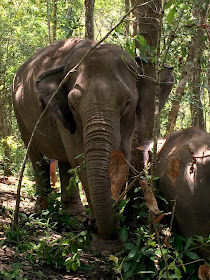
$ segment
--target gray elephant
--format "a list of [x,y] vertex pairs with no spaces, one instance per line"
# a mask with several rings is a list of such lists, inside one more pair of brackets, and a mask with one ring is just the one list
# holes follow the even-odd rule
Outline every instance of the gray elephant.
[[[124,51],[120,47],[110,44],[101,44],[96,49],[92,50],[79,67],[72,74],[52,103],[49,110],[42,120],[37,131],[29,153],[34,169],[38,192],[42,198],[49,189],[49,166],[43,158],[43,154],[58,160],[61,179],[62,195],[63,203],[74,213],[82,210],[77,189],[70,198],[64,189],[68,184],[69,177],[67,170],[71,167],[75,167],[81,164],[82,160],[78,155],[83,153],[85,157],[86,168],[81,170],[80,178],[84,188],[91,211],[96,220],[98,231],[97,237],[92,240],[92,247],[99,250],[106,249],[113,251],[120,249],[121,243],[116,234],[117,224],[112,205],[109,174],[108,174],[111,151],[117,149],[123,152],[126,158],[130,160],[131,147],[136,113],[141,117],[144,112],[140,105],[145,97],[143,93],[150,87],[153,93],[155,84],[149,85],[142,83],[138,83],[138,75],[140,70],[136,62]],[[51,45],[41,50],[22,65],[17,72],[13,84],[13,96],[15,113],[17,118],[23,141],[27,144],[36,122],[53,93],[67,72],[75,66],[87,51],[95,42],[90,40],[77,38],[70,38]],[[162,71],[163,83],[160,87],[168,89],[167,78],[170,83],[173,72],[166,67]],[[147,110],[148,117],[154,112]],[[149,101],[148,107],[152,104],[153,100]]]
[[192,127],[182,131],[178,131],[171,134],[167,142],[161,150],[157,166],[157,175],[160,176],[160,190],[168,200],[172,209],[175,200],[176,200],[175,217],[180,231],[186,236],[196,235],[209,236],[210,234],[210,134],[207,133],[196,127]]
[[[133,145],[131,163],[137,170],[141,171],[144,167],[144,152],[145,146],[152,139],[153,135],[153,131],[154,111],[155,111],[154,104],[154,100],[155,90],[154,83],[151,79],[155,79],[155,69],[152,63],[142,64],[140,58],[136,56],[136,60],[140,67],[142,73],[149,78],[138,78],[138,85],[141,89],[138,111],[139,112],[135,126],[135,131]],[[167,71],[162,71],[160,74],[161,84],[159,96],[159,110],[161,111],[166,102],[174,84],[175,80],[173,73],[173,67],[169,65],[163,65]]]

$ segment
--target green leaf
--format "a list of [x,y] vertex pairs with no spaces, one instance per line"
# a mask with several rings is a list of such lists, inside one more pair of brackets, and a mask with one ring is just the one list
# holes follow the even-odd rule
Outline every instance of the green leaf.
[[129,242],[129,243],[124,244],[124,246],[126,249],[131,251],[132,250],[136,249],[136,247],[133,243]]
[[175,6],[174,8],[171,9],[168,14],[167,19],[169,24],[173,24],[171,23],[173,22],[176,10]]
[[148,245],[154,247],[156,247],[156,242],[151,239],[148,240]]
[[198,255],[195,253],[190,251],[185,253],[190,259],[195,260],[199,259]]
[[72,266],[71,268],[75,273],[78,267],[76,263],[72,263]]
[[125,274],[125,279],[128,279],[134,275],[134,271],[130,270]]
[[[172,275],[171,274],[169,279],[176,279],[176,280],[181,278],[177,278],[177,275],[175,274]],[[166,277],[167,276],[163,277],[166,278]]]
[[118,211],[122,210],[128,203],[130,200],[129,196],[128,198],[127,198],[124,200],[120,201],[119,205],[118,206]]
[[129,270],[130,266],[130,264],[126,262],[124,262],[122,266],[123,269],[125,273]]
[[147,42],[144,36],[140,35],[138,37],[139,44],[142,46],[147,46]]
[[184,251],[186,251],[190,248],[193,243],[193,242],[192,238],[188,238],[186,244],[184,248]]
[[156,273],[154,271],[140,271],[136,274],[147,274]]
[[123,242],[125,243],[127,241],[128,237],[128,229],[124,227],[123,229],[122,227],[121,233],[121,237]]
[[165,8],[166,9],[167,9],[171,7],[174,2],[174,0],[170,0],[166,3]]
[[133,250],[129,252],[128,257],[129,258],[133,258],[137,252],[137,250]]
[[175,274],[179,279],[181,276],[181,272],[179,268],[177,267],[175,267]]
[[[167,254],[168,250],[164,248],[161,249],[163,250],[157,249],[155,252],[155,254],[162,256],[163,253],[163,255]],[[162,252],[161,253],[161,251],[162,251]]]
[[109,258],[109,260],[113,261],[115,264],[118,264],[119,259],[117,259],[119,258],[113,255],[110,255]]

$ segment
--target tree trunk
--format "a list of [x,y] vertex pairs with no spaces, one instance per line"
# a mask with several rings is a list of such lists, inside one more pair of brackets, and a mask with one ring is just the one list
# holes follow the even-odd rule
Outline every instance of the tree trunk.
[[[207,78],[208,93],[208,97],[209,107],[210,105],[210,60],[208,63]],[[207,115],[207,121],[208,125],[207,128],[207,132],[209,132],[210,134],[210,110],[208,110]]]
[[52,41],[54,42],[56,41],[57,25],[57,0],[53,0],[53,32]]
[[[196,34],[197,40],[199,43],[196,50],[195,56],[193,76],[192,100],[191,108],[192,122],[192,126],[200,127],[201,129],[205,129],[205,124],[203,111],[203,107],[201,99],[201,92],[202,88],[200,87],[201,83],[202,70],[201,67],[201,59],[203,55],[204,48],[205,46],[203,38],[204,34],[204,29],[202,28],[197,28]],[[206,12],[195,8],[194,15],[195,16],[199,18],[199,26],[203,26],[205,22],[205,14]]]
[[179,83],[176,89],[175,95],[176,99],[175,97],[172,102],[172,107],[169,113],[167,127],[168,136],[172,132],[173,132],[176,122],[180,106],[180,103],[184,94],[185,87],[188,81],[189,76],[192,71],[193,67],[193,64],[195,56],[195,52],[198,47],[199,43],[200,43],[198,39],[197,35],[196,33],[192,39],[192,42],[189,48],[188,53],[187,59],[182,71]]
[[85,11],[85,37],[90,39],[94,39],[94,25],[93,20],[94,4],[95,0],[86,0],[84,1]]
[[[136,18],[133,27],[133,35],[136,35],[141,34],[146,39],[148,47],[153,47],[157,48],[158,40],[158,36],[159,16],[160,10],[161,0],[156,0],[152,2],[148,3],[148,1],[144,0],[139,2],[141,3],[147,3],[145,5],[136,8],[133,12],[134,17]],[[139,0],[131,0],[132,6],[134,6],[134,4]]]
[[[161,1],[159,0],[149,3],[145,0],[144,0],[139,4],[148,3],[144,5],[136,8],[133,12],[133,14],[136,18],[133,28],[134,30],[134,35],[138,35],[139,33],[144,36],[147,41],[147,45],[150,47],[154,46],[157,48],[159,40],[159,23],[160,13]],[[152,118],[151,125],[149,131],[147,131],[147,135],[145,134],[140,136],[139,130],[141,129],[142,125],[136,122],[136,128],[134,134],[134,139],[132,152],[132,156],[133,160],[132,163],[136,169],[140,171],[144,168],[143,163],[143,152],[138,150],[137,152],[137,147],[144,147],[147,141],[152,139],[153,129],[153,124],[154,118]],[[132,6],[139,0],[131,0]],[[155,116],[159,119],[159,114],[157,111]],[[147,73],[148,77],[152,73]],[[158,101],[156,99],[156,106]],[[155,89],[154,91],[154,97],[155,95]],[[151,112],[152,115],[155,112]],[[135,46],[138,48],[138,45]],[[159,123],[159,120],[156,122]],[[157,74],[156,77],[157,79]]]
[[52,43],[51,36],[51,31],[50,20],[49,5],[49,0],[46,0],[47,11],[47,15],[48,29],[48,33],[49,43],[51,44]]
[[205,125],[203,111],[203,107],[201,99],[201,86],[200,88],[201,80],[201,74],[202,70],[201,69],[201,65],[200,56],[198,56],[194,63],[193,75],[192,96],[191,112],[192,122],[192,126],[200,127],[201,129],[205,129]]
[[[130,32],[130,22],[127,18],[125,21],[125,36],[129,36]],[[130,9],[130,0],[125,0],[125,12],[127,13]]]
[[1,93],[3,92],[0,92],[0,125],[1,137],[3,146],[4,154],[3,161],[3,165],[4,175],[6,176],[11,175],[10,167],[11,165],[11,150],[9,145],[7,141],[7,136],[9,136],[7,128],[6,121],[5,120],[7,119],[5,110],[2,98],[1,97]]

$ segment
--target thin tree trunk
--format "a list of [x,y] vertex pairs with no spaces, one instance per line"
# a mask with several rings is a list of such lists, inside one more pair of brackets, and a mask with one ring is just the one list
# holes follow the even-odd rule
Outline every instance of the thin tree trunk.
[[[139,7],[139,17],[138,21],[140,33],[143,37],[144,36],[147,42],[148,46],[153,46],[157,48],[158,41],[159,25],[159,18],[160,12],[161,0],[154,0],[153,2],[149,3],[141,8],[141,10]],[[146,2],[145,0],[143,1]]]
[[85,13],[85,37],[90,39],[94,39],[94,24],[93,20],[94,4],[95,0],[86,0],[84,1]]
[[[155,111],[154,112],[153,135],[153,139],[154,145],[153,143],[152,163],[151,172],[152,178],[153,180],[155,177],[156,166],[157,160],[157,142],[160,132],[160,79],[160,68],[161,62],[160,64],[161,43],[161,37],[163,26],[163,20],[165,4],[165,0],[163,4],[160,0],[155,3],[159,5],[154,7],[156,7],[155,11],[159,13],[155,15],[157,21],[153,27],[151,26],[152,30],[151,31],[151,35],[148,31],[148,38],[149,42],[155,46],[157,50],[156,53],[155,69],[156,79],[157,84],[155,88],[155,92],[154,107]],[[152,189],[154,192],[154,181],[152,180]],[[151,41],[150,39],[153,34],[154,37]]]
[[53,0],[53,35],[52,42],[55,42],[56,41],[57,25],[57,0]]
[[[1,131],[0,135],[2,139],[3,149],[4,155],[3,159],[4,163],[3,167],[4,173],[5,176],[10,175],[11,175],[10,167],[11,165],[11,150],[9,144],[8,146],[7,138],[10,134],[9,135],[9,130],[7,126],[7,118],[5,106],[4,101],[2,97],[5,96],[6,96],[5,84],[6,82],[5,77],[0,71],[0,85],[2,88],[0,91],[0,131]],[[0,53],[0,69],[2,69],[2,58]]]
[[203,51],[199,51],[198,54],[198,56],[194,63],[193,76],[192,95],[191,113],[192,121],[192,126],[200,127],[201,129],[205,129],[205,125],[203,111],[203,107],[201,99],[201,86],[200,88],[201,80],[201,73],[202,73],[201,69],[201,65],[200,56],[202,52]]
[[197,49],[199,42],[197,35],[196,33],[192,39],[192,42],[189,48],[188,53],[187,59],[182,71],[179,83],[176,89],[175,96],[175,97],[172,103],[172,107],[169,113],[167,127],[168,136],[172,132],[173,132],[175,124],[177,119],[180,106],[180,103],[184,94],[185,87],[188,81],[189,76],[192,71],[193,67],[193,64],[195,56],[195,50]]
[[[207,79],[208,95],[208,103],[210,107],[210,61],[209,59],[208,66],[207,75]],[[209,132],[210,134],[210,110],[208,110],[207,115],[207,125],[208,123],[207,128],[207,132]]]
[[[133,22],[133,36],[137,35],[139,32],[139,19],[138,21],[139,15],[139,9],[137,8],[135,9],[134,9],[132,13],[135,19]],[[131,6],[133,7],[137,4],[138,0],[131,0]]]
[[[127,18],[125,21],[125,36],[129,36],[130,32],[130,22]],[[127,13],[129,11],[130,7],[130,0],[125,0],[125,12]]]
[[[194,67],[193,75],[193,79],[192,100],[191,109],[192,121],[192,125],[195,126],[202,128],[200,129],[205,129],[205,124],[203,111],[203,107],[201,99],[201,77],[202,73],[201,64],[201,60],[205,46],[204,40],[203,39],[204,33],[204,29],[202,28],[197,28],[196,34],[198,42],[199,41],[200,42],[197,47],[195,55]],[[194,14],[195,17],[199,18],[199,26],[203,26],[204,23],[205,25],[206,11],[200,10],[196,5],[195,9]]]
[[52,43],[51,36],[51,31],[50,20],[49,5],[49,0],[46,0],[47,11],[47,15],[48,29],[48,33],[49,43],[51,44]]

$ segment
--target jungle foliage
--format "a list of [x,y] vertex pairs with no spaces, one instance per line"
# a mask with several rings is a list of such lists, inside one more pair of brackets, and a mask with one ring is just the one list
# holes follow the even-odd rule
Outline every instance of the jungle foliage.
[[[54,1],[38,0],[1,0],[0,7],[0,146],[0,175],[17,175],[24,155],[24,147],[18,129],[12,106],[11,86],[13,78],[18,67],[36,51],[52,42],[73,36],[80,37],[85,37],[85,14],[83,0],[60,0]],[[180,130],[193,125],[202,127],[210,133],[210,73],[209,54],[210,26],[208,21],[209,9],[207,0],[186,1],[180,0],[170,0],[165,2],[161,42],[160,61],[173,66],[176,80],[172,93],[169,98],[161,113],[161,133],[163,137],[168,133],[170,120],[170,112],[178,104],[178,115],[173,129]],[[140,205],[134,205],[138,210],[138,219],[144,224],[131,234],[128,227],[123,227],[120,234],[124,243],[124,251],[117,255],[110,255],[109,260],[111,268],[118,279],[197,279],[198,271],[200,264],[195,248],[210,241],[197,236],[189,239],[173,234],[168,224],[157,226],[151,234],[148,223],[148,210],[140,188],[135,191],[143,200]],[[76,222],[60,214],[59,195],[51,198],[53,207],[46,212],[42,214],[41,218],[27,217],[22,217],[22,228],[15,231],[10,228],[7,229],[7,242],[15,244],[19,253],[24,253],[30,262],[42,261],[53,266],[63,269],[76,271],[79,267],[86,269],[94,269],[90,267],[85,267],[80,258],[81,252],[88,247],[90,237],[86,230],[75,234],[74,227]],[[148,45],[146,39],[140,34],[134,32],[135,14],[131,12],[126,21],[120,24],[105,41],[121,45],[131,56],[140,55],[147,62],[148,52],[155,61],[156,49]],[[109,0],[96,0],[94,10],[94,21],[95,39],[99,40],[120,20],[125,11],[125,3],[132,5],[136,1]],[[27,232],[31,232],[31,227],[37,228],[41,227],[45,228],[46,237],[37,244],[27,240]],[[69,235],[50,242],[46,241],[52,230],[57,229],[57,225],[64,227],[63,222],[70,230]],[[16,263],[12,271],[1,271],[0,275],[6,279],[26,279],[18,277],[21,267]],[[120,202],[118,206],[118,215],[122,222],[124,221],[123,211],[129,198]],[[34,178],[29,161],[25,173],[30,179]],[[181,80],[186,83],[183,92],[177,90]],[[29,191],[34,195],[33,188]],[[193,55],[189,52],[194,49]],[[4,241],[0,244],[5,246]]]

